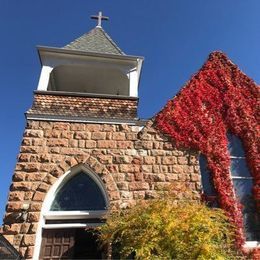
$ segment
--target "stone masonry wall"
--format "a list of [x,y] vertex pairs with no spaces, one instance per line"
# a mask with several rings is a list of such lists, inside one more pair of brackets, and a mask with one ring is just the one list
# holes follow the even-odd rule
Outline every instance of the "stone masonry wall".
[[[74,123],[60,122],[28,121],[24,134],[17,163],[13,177],[13,182],[10,189],[3,229],[3,234],[20,252],[27,259],[32,258],[40,213],[42,204],[49,189],[57,180],[62,175],[75,165],[83,163],[87,165],[101,177],[108,191],[111,209],[116,210],[130,207],[139,200],[154,198],[158,196],[158,191],[164,190],[171,184],[178,197],[186,196],[186,193],[178,193],[178,186],[184,184],[192,190],[194,199],[199,199],[200,179],[198,160],[195,152],[175,149],[168,138],[160,134],[153,126],[153,122],[149,121],[141,131],[138,126],[103,124]],[[23,222],[15,220],[24,204],[29,204],[28,214]]]

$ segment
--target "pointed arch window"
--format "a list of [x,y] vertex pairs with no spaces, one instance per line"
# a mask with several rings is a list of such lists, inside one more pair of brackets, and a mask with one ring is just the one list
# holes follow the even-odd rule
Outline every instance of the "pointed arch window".
[[106,210],[106,202],[101,190],[97,183],[87,174],[82,171],[76,174],[65,183],[58,191],[50,207],[50,211],[73,211]]
[[[231,162],[230,169],[231,178],[233,183],[234,190],[237,197],[243,207],[242,212],[243,216],[244,230],[247,241],[260,241],[260,223],[259,214],[257,213],[256,204],[252,194],[253,182],[253,178],[251,175],[246,162],[245,154],[241,140],[237,137],[229,133],[227,136],[228,140],[228,148],[230,155]],[[217,193],[214,187],[212,177],[207,167],[207,162],[205,157],[201,155],[199,160],[202,180],[202,187],[205,195],[209,202],[210,206],[218,206],[217,199]]]
[[109,205],[109,201],[107,192],[103,182],[98,175],[94,172],[86,165],[80,164],[66,173],[52,186],[47,195],[42,208],[42,214],[46,225],[50,224],[51,220],[70,220],[74,219],[76,224],[76,219],[101,219],[107,213]]

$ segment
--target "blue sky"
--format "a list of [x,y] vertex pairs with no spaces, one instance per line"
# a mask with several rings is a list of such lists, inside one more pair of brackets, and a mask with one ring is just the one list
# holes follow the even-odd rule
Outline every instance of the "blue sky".
[[40,70],[40,65],[36,49],[37,45],[61,47],[93,28],[97,23],[88,17],[101,11],[111,19],[107,22],[103,22],[103,27],[106,31],[126,54],[143,56],[145,57],[139,91],[139,117],[144,118],[149,118],[158,112],[170,98],[174,96],[185,83],[201,66],[211,51],[222,50],[249,76],[259,83],[260,79],[260,0],[161,0],[133,0],[129,1],[115,0],[104,1],[78,0],[0,0],[0,77],[1,91],[0,114],[1,118],[0,137],[0,215],[3,216],[9,188],[19,149],[25,124],[24,112],[32,105],[33,90],[37,87]]

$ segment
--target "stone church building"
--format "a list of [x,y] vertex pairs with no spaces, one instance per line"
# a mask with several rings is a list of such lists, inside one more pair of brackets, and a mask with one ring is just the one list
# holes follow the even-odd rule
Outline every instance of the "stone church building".
[[[156,117],[149,120],[140,120],[137,114],[139,81],[144,57],[126,55],[101,27],[101,13],[98,18],[98,25],[93,29],[62,48],[46,47],[37,47],[42,67],[38,86],[34,96],[31,108],[26,112],[26,125],[9,194],[2,232],[4,236],[18,251],[26,259],[75,259],[80,257],[91,258],[101,258],[102,254],[97,247],[94,234],[85,230],[89,227],[95,227],[104,223],[104,217],[108,211],[129,208],[140,200],[156,198],[159,191],[165,190],[171,185],[180,199],[188,194],[178,192],[178,186],[184,184],[192,193],[192,199],[200,200],[201,194],[216,199],[217,195],[209,173],[202,158],[199,164],[199,151],[193,147],[189,148],[176,145],[170,133],[160,128],[156,122]],[[247,211],[256,216],[256,203],[251,190],[256,177],[246,173],[246,175],[240,174],[236,181],[244,180],[247,194],[254,205]],[[248,232],[249,247],[255,247],[260,238],[256,223]],[[238,159],[245,161],[243,156],[238,156]],[[211,58],[220,57],[215,53]]]

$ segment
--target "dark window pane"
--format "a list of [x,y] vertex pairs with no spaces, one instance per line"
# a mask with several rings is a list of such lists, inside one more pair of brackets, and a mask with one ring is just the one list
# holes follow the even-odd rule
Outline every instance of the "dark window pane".
[[241,141],[238,137],[229,133],[227,136],[228,140],[228,149],[231,156],[240,157],[245,157],[245,155],[242,142]]
[[234,188],[235,188],[236,195],[243,206],[243,211],[242,209],[243,214],[244,228],[246,236],[246,240],[249,241],[259,241],[260,239],[259,214],[257,214],[256,206],[255,201],[252,195],[252,191],[253,183],[251,179],[233,179]]
[[58,192],[51,206],[51,211],[62,211],[85,210],[104,210],[106,206],[105,200],[103,195],[99,187],[92,178],[85,173],[81,172],[70,179]]
[[251,177],[249,170],[247,166],[246,160],[244,159],[233,159],[232,157],[231,162],[231,175],[234,176],[247,177]]
[[199,159],[200,169],[201,173],[202,183],[203,190],[205,194],[206,195],[210,196],[214,196],[217,194],[215,189],[213,183],[212,177],[210,171],[208,170],[206,157],[202,155],[201,155]]

